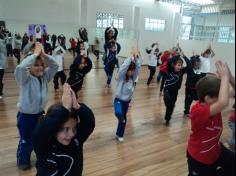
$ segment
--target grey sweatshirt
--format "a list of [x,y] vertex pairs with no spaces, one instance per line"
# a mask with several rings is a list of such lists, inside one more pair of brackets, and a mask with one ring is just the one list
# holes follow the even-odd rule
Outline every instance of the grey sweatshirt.
[[6,69],[8,67],[7,56],[6,44],[5,40],[0,39],[0,69]]
[[[34,77],[36,76],[31,75],[30,70],[31,66],[35,63],[36,59],[36,55],[30,55],[23,60],[21,64],[16,67],[15,73],[15,77],[17,82],[20,89],[20,94],[18,102],[18,107],[20,112],[28,114],[37,114],[42,112],[45,108],[48,101],[48,83],[54,76],[57,73],[58,67],[57,63],[54,61],[53,57],[48,55],[45,59],[45,63],[48,67],[45,71],[43,76],[40,78]],[[38,80],[41,79],[41,81]]]
[[117,98],[123,101],[130,101],[133,95],[135,86],[134,84],[140,72],[141,67],[142,59],[140,59],[137,61],[135,61],[136,65],[136,69],[132,78],[127,81],[126,80],[126,74],[128,70],[129,66],[131,63],[133,59],[131,58],[127,58],[121,66],[118,73],[117,80],[116,94],[116,98]]

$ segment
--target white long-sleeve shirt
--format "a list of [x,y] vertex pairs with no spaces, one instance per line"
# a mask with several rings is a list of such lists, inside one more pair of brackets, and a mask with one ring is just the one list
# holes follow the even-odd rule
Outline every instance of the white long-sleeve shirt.
[[[66,52],[63,47],[59,46],[54,50],[53,57],[55,61],[58,65],[59,66],[58,71],[59,72],[64,70],[63,66],[64,68],[64,57],[66,53]],[[62,54],[57,54],[57,53],[60,49],[62,52]]]
[[211,60],[210,62],[211,58],[203,57],[202,56],[200,57],[201,61],[201,68],[200,69],[202,73],[210,73],[211,69]]
[[148,65],[154,67],[158,66],[157,65],[158,59],[157,55],[156,50],[158,47],[156,44],[152,49],[152,50],[149,56],[149,60]]

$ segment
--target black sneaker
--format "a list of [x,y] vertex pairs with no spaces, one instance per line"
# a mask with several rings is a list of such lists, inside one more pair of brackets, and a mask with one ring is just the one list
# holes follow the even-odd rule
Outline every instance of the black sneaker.
[[170,121],[168,119],[167,121],[166,119],[165,126],[169,126],[170,125]]

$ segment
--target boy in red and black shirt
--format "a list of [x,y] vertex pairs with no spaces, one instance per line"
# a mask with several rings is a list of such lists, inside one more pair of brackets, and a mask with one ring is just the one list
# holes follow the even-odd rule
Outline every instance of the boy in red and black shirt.
[[225,147],[223,145],[220,141],[220,139],[223,129],[222,117],[221,112],[228,106],[229,102],[229,82],[232,81],[230,72],[226,64],[225,64],[220,61],[216,63],[217,71],[221,79],[213,76],[204,77],[198,82],[196,87],[198,95],[200,101],[194,105],[190,114],[191,124],[191,132],[188,144],[187,154],[189,170],[189,176],[235,176],[235,157],[233,153]]

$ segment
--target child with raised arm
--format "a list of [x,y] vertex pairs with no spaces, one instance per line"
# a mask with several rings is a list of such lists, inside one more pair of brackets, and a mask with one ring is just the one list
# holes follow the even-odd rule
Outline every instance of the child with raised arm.
[[135,86],[135,82],[140,72],[142,60],[140,56],[136,50],[134,50],[131,57],[127,58],[121,66],[118,73],[117,80],[116,97],[114,101],[114,104],[115,114],[118,119],[118,125],[116,135],[116,139],[120,142],[124,142],[124,137],[125,129],[127,122],[127,114],[129,106],[129,104],[132,98],[134,92]]
[[83,168],[83,146],[86,141],[93,131],[95,127],[95,120],[94,115],[91,109],[84,104],[79,104],[74,93],[68,84],[65,84],[63,89],[62,103],[56,104],[51,106],[42,122],[38,126],[35,131],[33,137],[33,144],[37,159],[36,167],[37,171],[37,176],[47,176],[51,175],[56,176],[68,175],[73,176],[82,176]]
[[191,124],[191,132],[188,143],[187,153],[189,172],[189,176],[235,176],[235,158],[234,154],[223,145],[220,141],[223,129],[222,115],[221,113],[229,104],[229,82],[230,78],[229,75],[229,71],[226,64],[219,61],[216,64],[217,72],[220,78],[213,76],[208,76],[203,78],[198,82],[196,87],[199,100],[193,107],[190,114]]
[[[31,166],[30,159],[33,148],[32,141],[32,134],[37,124],[40,117],[44,114],[44,110],[47,104],[48,100],[48,84],[50,80],[52,80],[58,69],[58,65],[51,56],[45,54],[43,48],[43,47],[40,43],[36,43],[35,48],[30,50],[34,52],[25,58],[16,68],[15,73],[15,77],[20,90],[19,96],[18,105],[19,110],[17,116],[17,126],[19,131],[20,139],[17,151],[17,164],[20,170],[25,170],[30,169]],[[46,64],[49,68],[44,68]]]
[[56,92],[59,88],[59,77],[61,81],[62,86],[63,85],[64,85],[66,81],[66,75],[64,71],[64,57],[66,53],[66,52],[62,46],[61,48],[60,44],[54,51],[53,56],[56,63],[57,61],[57,63],[59,67],[57,72],[55,76],[54,77],[54,81],[53,79],[54,84],[54,88]]

